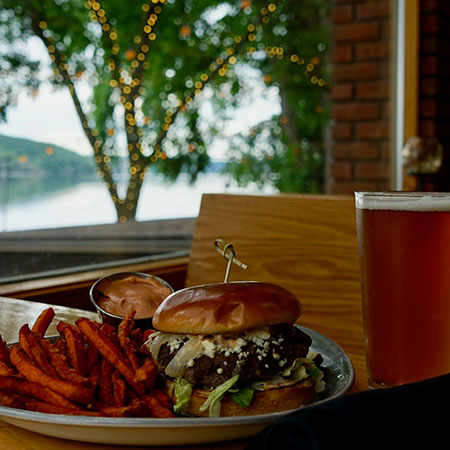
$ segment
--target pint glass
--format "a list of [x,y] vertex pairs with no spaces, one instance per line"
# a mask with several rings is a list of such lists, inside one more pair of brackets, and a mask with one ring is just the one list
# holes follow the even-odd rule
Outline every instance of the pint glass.
[[450,193],[355,192],[361,275],[364,329],[369,388],[393,386],[420,380],[450,372]]

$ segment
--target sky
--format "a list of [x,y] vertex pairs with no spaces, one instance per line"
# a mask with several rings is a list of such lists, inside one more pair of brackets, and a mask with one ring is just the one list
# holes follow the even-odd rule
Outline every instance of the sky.
[[[8,109],[6,123],[0,123],[0,134],[32,140],[61,146],[85,155],[91,154],[92,150],[84,133],[68,90],[64,89],[55,90],[50,84],[44,82],[39,89],[39,94],[35,97],[25,94],[19,95],[17,105]],[[31,38],[27,44],[26,50],[35,60],[40,60],[48,67],[50,60],[46,49],[41,41],[37,38]],[[47,68],[41,76],[45,77],[45,72]]]

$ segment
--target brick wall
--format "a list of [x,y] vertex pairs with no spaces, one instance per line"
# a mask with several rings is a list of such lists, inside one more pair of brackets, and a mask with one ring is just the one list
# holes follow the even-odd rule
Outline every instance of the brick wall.
[[449,43],[450,35],[450,2],[446,0],[420,0],[420,49],[419,78],[420,82],[419,101],[419,132],[421,136],[437,137],[443,146],[444,150],[444,159],[442,168],[437,176],[433,176],[431,182],[433,190],[450,191],[450,57],[450,47]]
[[391,130],[390,123],[391,105],[390,98],[391,44],[390,40],[391,26],[391,2],[387,0],[334,0],[331,13],[333,46],[332,53],[332,99],[333,103],[331,133],[328,150],[327,177],[327,192],[333,194],[353,194],[354,190],[385,190],[390,188],[390,142]]

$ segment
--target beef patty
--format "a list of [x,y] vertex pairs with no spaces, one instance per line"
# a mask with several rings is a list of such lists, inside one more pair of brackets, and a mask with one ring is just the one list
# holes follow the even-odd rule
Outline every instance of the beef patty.
[[[183,377],[193,385],[218,386],[235,375],[239,375],[238,385],[243,385],[255,381],[268,379],[285,368],[289,368],[297,358],[304,357],[308,354],[311,338],[297,327],[287,324],[283,324],[256,330],[252,330],[236,335],[205,336],[205,339],[210,340],[212,350],[193,359],[186,368]],[[158,353],[158,367],[163,371],[188,339],[187,337],[176,346],[167,344],[162,345]]]

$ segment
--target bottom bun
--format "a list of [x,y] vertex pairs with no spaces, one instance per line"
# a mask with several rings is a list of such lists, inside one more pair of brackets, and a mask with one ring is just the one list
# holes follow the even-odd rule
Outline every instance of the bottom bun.
[[[221,401],[220,417],[257,415],[292,410],[311,403],[315,394],[315,382],[310,378],[291,386],[270,389],[263,391],[255,391],[251,404],[247,407],[243,407],[235,403],[227,394]],[[200,411],[200,408],[208,397],[209,390],[193,389],[190,402],[184,410],[184,413],[201,417],[209,417],[209,410]],[[173,398],[174,402],[177,399]]]

